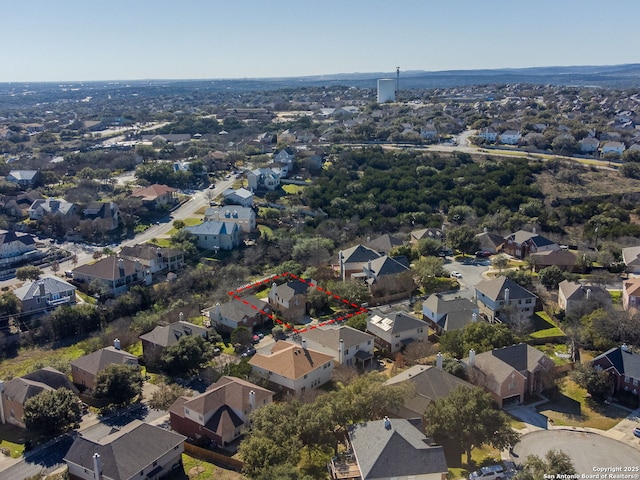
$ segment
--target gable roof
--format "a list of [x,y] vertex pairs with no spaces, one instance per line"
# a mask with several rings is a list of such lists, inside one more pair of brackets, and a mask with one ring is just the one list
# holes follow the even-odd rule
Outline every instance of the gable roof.
[[592,360],[592,364],[603,358],[607,358],[620,375],[624,375],[636,379],[640,379],[640,355],[632,352],[623,346],[610,349]]
[[370,261],[370,266],[371,272],[376,278],[387,275],[395,275],[410,270],[409,263],[405,256],[391,257],[385,255]]
[[252,318],[263,312],[268,312],[270,306],[267,302],[252,295],[246,295],[241,297],[241,300],[233,300],[221,304],[217,304],[204,310],[206,312],[212,312],[215,314],[218,309],[220,314],[225,317],[235,321],[239,321],[246,317],[248,318]]
[[173,345],[177,343],[181,337],[193,335],[202,336],[206,335],[208,329],[185,321],[178,321],[166,326],[157,326],[151,331],[139,337],[140,339],[159,346],[165,347]]
[[529,241],[538,247],[555,244],[556,243],[546,238],[539,235],[535,232],[531,232],[523,230],[520,230],[504,237],[505,242],[510,240],[517,244],[522,244]]
[[30,398],[44,391],[56,390],[60,388],[66,388],[77,394],[78,390],[65,374],[51,367],[45,367],[29,374],[5,382],[4,387],[4,395],[14,401],[23,404]]
[[623,288],[627,295],[631,297],[635,297],[640,296],[640,278],[632,278],[634,279],[625,280],[623,283]]
[[499,276],[492,279],[484,280],[476,284],[475,289],[494,301],[500,300],[504,300],[505,290],[509,288],[509,299],[516,299],[537,298],[537,296],[518,284],[514,281],[504,276]]
[[252,365],[277,374],[289,379],[296,380],[332,361],[334,357],[311,349],[306,349],[287,341],[279,341],[273,346],[269,355],[258,353],[252,357],[249,363]]
[[127,480],[139,476],[139,472],[148,467],[152,466],[153,462],[182,445],[186,437],[171,431],[145,423],[139,420],[135,420],[124,427],[97,440],[93,440],[86,437],[81,433],[77,436],[64,459],[68,463],[73,463],[93,472],[93,454],[98,453],[102,461],[103,471],[103,477],[115,480]]
[[155,246],[150,244],[138,244],[131,246],[123,246],[119,254],[123,257],[127,257],[130,259],[134,259],[151,260],[160,257],[171,257],[185,253],[181,250]]
[[231,222],[212,220],[208,220],[198,225],[184,227],[185,230],[195,235],[231,235],[239,230],[238,224]]
[[131,196],[136,198],[140,198],[144,201],[153,201],[164,194],[177,192],[178,190],[166,185],[154,184],[147,187],[136,188],[132,191]]
[[[132,275],[138,271],[136,262],[123,258],[112,255],[101,259],[96,262],[97,263],[81,265],[77,267],[73,270],[74,274],[78,273],[92,277],[99,278],[105,280],[115,280],[125,276]],[[124,276],[119,268],[123,266],[124,272]]]
[[597,295],[599,299],[603,299],[610,298],[610,294],[603,287],[588,285],[583,285],[577,282],[571,282],[567,280],[564,280],[557,286],[564,296],[566,300],[578,301],[581,300],[588,300],[587,295]]
[[378,252],[387,253],[396,247],[401,246],[405,243],[398,238],[388,234],[385,234],[367,242],[366,247],[373,249]]
[[476,238],[479,240],[481,248],[487,250],[495,250],[503,244],[505,240],[502,236],[487,231],[482,233],[476,234]]
[[345,349],[359,345],[368,341],[373,340],[373,336],[371,335],[346,325],[337,326],[331,325],[307,330],[300,335],[304,338],[316,342],[321,345],[335,351],[339,351],[341,339]]
[[352,426],[349,430],[349,438],[361,472],[363,479],[405,477],[433,473],[447,473],[447,466],[442,446],[431,446],[431,441],[409,421],[405,419],[386,419],[363,423]]
[[223,192],[223,195],[226,199],[226,197],[234,195],[240,197],[238,198],[247,199],[252,198],[254,194],[250,191],[248,190],[243,187],[235,190],[232,189],[228,189]]
[[622,248],[622,254],[623,262],[627,265],[640,263],[640,246],[636,246],[632,247]]
[[416,329],[422,327],[428,327],[427,323],[415,317],[402,312],[394,312],[389,316],[381,316],[373,312],[368,322],[373,325],[389,334],[393,334]]
[[72,361],[69,363],[77,368],[91,374],[95,375],[108,366],[114,364],[122,365],[125,364],[129,364],[138,365],[138,358],[134,355],[122,350],[117,349],[112,346],[109,346],[101,349]]
[[577,256],[568,250],[561,249],[559,250],[552,250],[533,253],[530,255],[534,261],[539,265],[550,265],[571,266],[575,266],[577,262]]

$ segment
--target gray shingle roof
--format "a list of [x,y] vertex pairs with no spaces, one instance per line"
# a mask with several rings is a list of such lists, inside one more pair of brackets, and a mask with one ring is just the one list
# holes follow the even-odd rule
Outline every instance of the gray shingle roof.
[[178,342],[179,339],[183,336],[195,335],[202,336],[206,334],[207,330],[206,328],[184,321],[178,321],[166,326],[157,326],[152,331],[140,336],[140,339],[164,347],[170,346]]
[[27,284],[25,284],[14,291],[15,296],[22,301],[40,296],[40,285],[44,285],[44,291],[45,295],[51,295],[72,290],[76,291],[76,287],[65,281],[56,277],[50,276],[45,276],[38,280]]
[[442,447],[430,445],[430,440],[412,424],[407,419],[391,419],[387,428],[384,420],[372,421],[353,426],[348,433],[363,479],[406,477],[412,475],[417,475],[433,473],[447,473],[447,466]]
[[109,365],[116,364],[120,365],[125,364],[129,364],[138,365],[138,358],[134,355],[122,350],[119,350],[111,346],[109,347],[103,348],[92,353],[79,358],[71,362],[71,365],[89,373],[95,375]]
[[362,245],[358,245],[342,251],[343,261],[345,263],[363,263],[368,261],[373,260],[381,256],[378,252],[368,247]]
[[343,340],[345,349],[358,345],[373,339],[374,337],[371,335],[348,326],[344,325],[342,326],[329,326],[312,329],[307,330],[301,334],[302,337],[316,342],[337,352],[340,345],[340,340]]
[[103,477],[115,480],[126,480],[139,477],[140,471],[149,469],[154,462],[183,443],[186,437],[178,434],[140,421],[135,420],[123,428],[98,440],[91,440],[79,434],[65,456],[66,463],[73,463],[93,472],[93,453],[99,453],[103,466]]
[[488,280],[483,280],[475,286],[476,291],[483,293],[487,297],[495,301],[498,300],[504,300],[505,290],[507,287],[509,290],[509,299],[516,299],[537,298],[537,296],[507,277],[499,276]]
[[221,235],[230,234],[239,229],[237,223],[221,221],[209,220],[197,225],[184,227],[185,230],[195,235]]
[[611,362],[620,375],[625,375],[636,379],[640,379],[640,354],[634,353],[621,347],[613,348],[593,359],[592,363],[606,356]]

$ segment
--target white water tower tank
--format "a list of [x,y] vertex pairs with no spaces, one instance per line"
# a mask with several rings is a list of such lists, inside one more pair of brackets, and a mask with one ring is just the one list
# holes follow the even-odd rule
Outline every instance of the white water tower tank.
[[395,79],[379,79],[377,82],[377,99],[378,103],[395,102],[395,93],[396,83]]

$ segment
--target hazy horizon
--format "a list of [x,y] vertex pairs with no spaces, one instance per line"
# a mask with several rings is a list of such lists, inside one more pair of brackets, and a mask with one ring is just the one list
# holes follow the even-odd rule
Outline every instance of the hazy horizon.
[[88,2],[81,0],[27,0],[4,5],[0,23],[0,37],[5,45],[0,72],[1,83],[161,80],[228,80],[286,78],[375,73],[394,74],[397,65],[404,71],[440,72],[445,71],[570,66],[625,65],[639,62],[629,45],[636,44],[640,36],[635,22],[640,13],[640,2],[629,0],[600,1],[594,0],[541,0],[525,3],[498,0],[487,3],[470,0],[396,1],[369,0],[298,2],[291,0],[254,1],[186,0],[179,3],[163,0]]

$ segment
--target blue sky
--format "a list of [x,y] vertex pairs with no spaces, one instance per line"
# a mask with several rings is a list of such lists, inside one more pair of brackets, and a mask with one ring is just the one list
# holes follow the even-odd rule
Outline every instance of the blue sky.
[[394,72],[397,65],[403,70],[441,70],[564,65],[607,65],[640,62],[637,51],[640,40],[640,0],[270,0],[5,0],[0,7],[0,81],[63,81],[174,78],[264,78],[359,72]]

